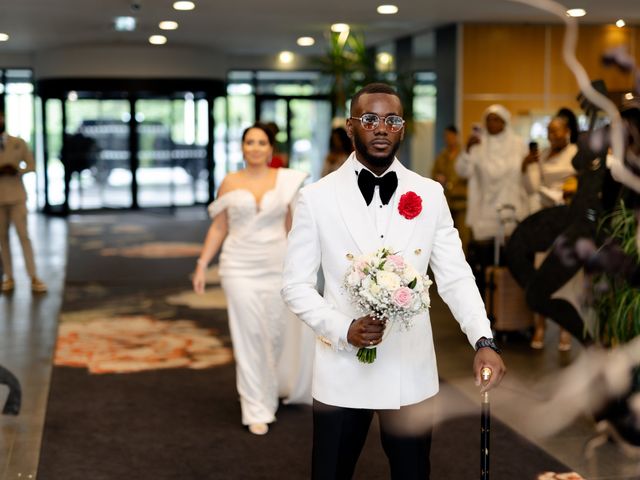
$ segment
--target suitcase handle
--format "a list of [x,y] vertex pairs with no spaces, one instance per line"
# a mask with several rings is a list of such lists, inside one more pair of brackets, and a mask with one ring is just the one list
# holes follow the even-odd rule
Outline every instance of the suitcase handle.
[[501,204],[496,209],[498,220],[498,233],[494,240],[494,265],[499,267],[500,257],[500,249],[505,243],[505,225],[509,223],[517,224],[518,222],[516,215],[516,209],[514,205],[510,204]]

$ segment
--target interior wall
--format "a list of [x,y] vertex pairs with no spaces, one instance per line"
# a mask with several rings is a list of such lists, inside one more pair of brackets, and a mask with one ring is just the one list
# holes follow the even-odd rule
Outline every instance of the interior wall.
[[37,79],[54,78],[190,78],[226,79],[227,63],[225,56],[213,50],[170,46],[122,46],[76,46],[60,48],[37,53],[34,62],[34,74]]
[[5,52],[0,54],[0,68],[32,68],[34,63],[34,55],[27,53],[15,53]]
[[[461,116],[459,120],[464,140],[470,134],[472,123],[479,122],[484,109],[494,103],[501,103],[517,117],[538,114],[551,114],[564,105],[579,112],[579,106],[576,99],[579,89],[573,76],[562,60],[563,27],[558,25],[537,25],[463,24],[462,29],[461,93]],[[619,28],[611,25],[581,25],[579,32],[577,57],[584,66],[591,79],[603,79],[609,91],[629,91],[633,87],[631,74],[625,74],[614,68],[605,68],[601,62],[601,55],[610,48],[624,46],[637,58],[637,47],[640,41],[640,29],[631,27]]]

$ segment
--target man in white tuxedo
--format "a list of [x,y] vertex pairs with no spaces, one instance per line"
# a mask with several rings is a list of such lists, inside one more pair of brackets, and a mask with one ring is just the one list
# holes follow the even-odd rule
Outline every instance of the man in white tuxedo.
[[[473,367],[477,385],[482,367],[490,367],[493,375],[484,390],[497,386],[506,370],[493,340],[489,322],[471,270],[465,259],[441,185],[406,169],[394,156],[404,135],[403,109],[397,93],[387,84],[366,85],[353,97],[347,128],[356,150],[339,170],[302,189],[295,210],[285,263],[282,294],[290,309],[312,328],[317,336],[313,382],[314,420],[312,475],[315,480],[351,479],[374,413],[379,415],[382,445],[389,460],[392,478],[405,480],[429,478],[429,455],[431,432],[431,399],[438,391],[438,377],[429,314],[421,314],[414,319],[413,327],[405,331],[367,315],[361,317],[343,289],[344,277],[354,256],[371,253],[384,246],[401,256],[420,272],[426,272],[430,264],[441,297],[445,300],[476,352]],[[356,356],[357,349],[368,346],[377,346],[377,358],[373,364],[361,363]],[[320,296],[315,287],[319,268],[325,277],[324,295]],[[407,193],[414,199],[409,212],[400,200]],[[391,329],[382,342],[385,327]]]

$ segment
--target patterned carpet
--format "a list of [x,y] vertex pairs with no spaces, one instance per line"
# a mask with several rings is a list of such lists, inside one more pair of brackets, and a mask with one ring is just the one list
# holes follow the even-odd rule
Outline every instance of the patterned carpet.
[[[209,223],[203,215],[189,219],[136,213],[75,218],[71,221],[66,285],[40,461],[38,479],[50,480],[153,479],[309,479],[311,440],[311,408],[304,406],[282,406],[270,433],[264,437],[253,436],[240,426],[240,409],[235,388],[235,374],[223,300],[215,268],[210,272],[211,288],[203,298],[191,294],[189,276]],[[444,383],[440,403],[449,410],[443,416],[449,419],[435,427],[432,454],[432,479],[467,479],[479,477],[479,407]],[[494,420],[492,435],[492,479],[534,480],[544,470],[569,470],[504,425]],[[374,423],[354,478],[374,480],[390,478]]]

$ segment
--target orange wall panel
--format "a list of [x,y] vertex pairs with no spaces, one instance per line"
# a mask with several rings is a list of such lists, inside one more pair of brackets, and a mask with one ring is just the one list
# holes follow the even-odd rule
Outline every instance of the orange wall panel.
[[[627,90],[631,88],[631,75],[623,73],[618,69],[613,67],[606,67],[602,64],[601,57],[608,50],[614,47],[623,46],[629,51],[633,51],[636,35],[635,30],[627,27],[623,28],[606,25],[589,25],[580,27],[576,53],[578,59],[585,69],[592,80],[603,79],[609,91]],[[551,26],[551,31],[550,92],[563,94],[570,93],[576,93],[578,89],[577,83],[573,75],[564,63],[562,55],[562,44],[564,32],[563,28],[559,26]]]
[[463,88],[465,93],[541,93],[544,87],[545,26],[534,25],[482,25],[466,24],[463,30]]

